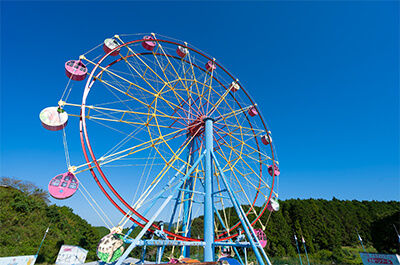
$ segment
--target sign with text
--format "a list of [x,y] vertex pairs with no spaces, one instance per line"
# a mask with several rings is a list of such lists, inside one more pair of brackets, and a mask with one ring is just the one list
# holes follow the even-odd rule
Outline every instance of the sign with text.
[[366,265],[386,264],[393,265],[400,265],[400,256],[396,254],[385,254],[373,253],[361,252],[360,254],[363,264]]
[[58,255],[55,264],[60,265],[67,265],[82,264],[85,262],[88,251],[84,249],[77,246],[62,245],[61,247]]

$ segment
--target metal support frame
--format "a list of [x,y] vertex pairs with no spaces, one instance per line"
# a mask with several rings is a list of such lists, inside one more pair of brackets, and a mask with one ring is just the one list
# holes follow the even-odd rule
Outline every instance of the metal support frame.
[[[210,117],[203,118],[205,125],[205,150],[196,160],[160,207],[138,235],[135,239],[127,239],[125,236],[125,242],[131,244],[115,265],[121,265],[125,259],[135,246],[142,246],[153,245],[158,247],[157,259],[157,263],[160,263],[165,246],[183,246],[184,254],[189,255],[189,246],[202,246],[204,250],[203,262],[214,262],[215,250],[215,246],[230,246],[234,248],[237,255],[238,253],[236,248],[243,248],[245,256],[245,264],[240,257],[241,264],[247,265],[247,253],[246,248],[251,246],[256,256],[257,260],[260,265],[265,265],[264,259],[268,265],[272,265],[271,264],[256,235],[250,223],[235,194],[230,186],[222,169],[213,151],[213,125],[214,119]],[[143,240],[141,239],[167,204],[172,200],[177,192],[179,197],[183,191],[185,194],[191,194],[190,185],[185,184],[194,170],[203,159],[205,160],[204,191],[204,241],[198,242],[194,242],[175,240]],[[230,196],[224,198],[230,199],[238,216],[243,228],[249,242],[214,242],[214,212],[217,213],[217,217],[221,218],[217,210],[214,205],[214,196],[221,197],[224,191]],[[213,192],[213,162],[224,184],[225,189],[219,191]],[[158,195],[153,204],[171,186],[171,180],[168,184]],[[177,198],[170,223],[171,225],[178,204],[182,202]],[[190,213],[186,213],[186,224],[190,225]],[[176,173],[174,179],[180,174]],[[172,229],[169,226],[168,230]]]

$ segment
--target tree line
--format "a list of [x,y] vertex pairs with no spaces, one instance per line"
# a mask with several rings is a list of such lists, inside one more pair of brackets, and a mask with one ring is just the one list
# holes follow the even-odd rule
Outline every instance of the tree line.
[[[392,254],[400,252],[400,242],[395,229],[400,227],[400,201],[372,201],[340,200],[333,198],[332,200],[316,199],[292,199],[280,201],[280,211],[272,212],[266,212],[254,226],[254,228],[263,228],[268,240],[265,250],[270,257],[294,257],[298,256],[295,238],[296,234],[300,253],[306,253],[301,239],[304,238],[306,250],[310,256],[320,259],[328,259],[337,263],[343,263],[350,254],[349,249],[355,248],[363,252],[359,238],[360,237],[367,251]],[[202,237],[202,215],[193,222],[192,235]],[[230,215],[230,226],[239,221],[237,215]],[[361,261],[357,252],[353,260]],[[246,212],[250,206],[242,206]],[[261,209],[255,206],[257,213]],[[229,212],[235,211],[232,209],[225,209]]]
[[[293,243],[294,239],[294,233],[299,237],[302,235],[304,237],[307,250],[310,254],[321,250],[338,251],[337,256],[341,255],[341,246],[353,246],[360,245],[358,234],[366,245],[371,245],[380,252],[385,253],[399,253],[399,242],[393,225],[399,227],[400,223],[400,203],[397,201],[381,202],[375,201],[339,200],[334,197],[331,201],[320,199],[309,199],[305,200],[293,199],[280,201],[280,211],[272,213],[270,220],[270,224],[267,224],[266,234],[269,242],[266,247],[268,252],[272,255],[283,256],[287,255],[293,256],[296,251]],[[268,217],[263,216],[262,221]]]
[[[280,210],[272,213],[267,211],[255,225],[255,228],[264,228],[268,241],[265,249],[268,255],[273,258],[294,257],[298,256],[294,237],[295,233],[299,241],[300,252],[304,254],[304,248],[300,239],[304,238],[307,251],[311,257],[320,260],[327,259],[344,264],[351,247],[360,248],[359,235],[368,251],[376,251],[380,253],[400,253],[399,244],[395,229],[400,227],[400,201],[383,202],[375,201],[339,200],[334,197],[332,200],[316,199],[293,199],[280,201]],[[36,262],[54,263],[61,245],[77,245],[89,251],[87,261],[96,260],[96,248],[99,241],[104,234],[108,233],[108,229],[101,227],[94,227],[73,212],[71,208],[63,206],[49,205],[48,192],[37,187],[31,182],[2,177],[0,183],[0,256],[32,255],[36,253],[46,229],[50,224],[50,229]],[[203,225],[203,215],[193,220],[192,229],[192,237],[202,237]],[[236,215],[231,215],[230,226],[238,221]],[[140,255],[140,249],[135,249],[133,255]],[[249,206],[243,205],[245,211]],[[134,231],[133,236],[139,231]]]

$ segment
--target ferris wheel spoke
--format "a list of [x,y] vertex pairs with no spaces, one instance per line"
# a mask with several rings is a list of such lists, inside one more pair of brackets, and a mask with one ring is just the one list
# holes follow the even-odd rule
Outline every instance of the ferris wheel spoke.
[[[111,86],[115,89],[121,92],[126,93],[127,93],[132,86],[147,92],[147,93],[152,95],[154,96],[155,94],[141,86],[136,83],[138,82],[132,82],[130,81],[126,78],[121,75],[121,71],[112,70],[109,65],[105,67],[99,65],[98,68],[99,66],[100,71],[94,76],[93,77],[94,80],[97,80],[101,82],[107,82],[104,80],[102,80],[106,77],[103,77],[104,73],[109,74],[107,75],[115,81],[120,80],[128,84],[129,84],[127,91],[122,91],[122,89]],[[154,89],[150,82],[147,81],[147,79],[143,78],[141,74],[137,71],[137,69],[130,64],[126,59],[126,57],[121,58],[126,61],[128,66],[137,73],[139,77],[141,77],[144,81],[146,83],[150,86],[149,87]],[[85,60],[92,63],[92,64],[96,65],[96,64],[92,62],[85,57],[84,58]],[[135,76],[130,73],[129,75],[125,73],[123,74],[130,76]],[[153,91],[156,92],[156,90]]]
[[[234,135],[240,136],[242,139],[242,141],[236,138],[235,140],[239,141],[239,145],[241,145],[247,141],[251,140],[258,136],[261,132],[260,130],[258,134],[256,134],[254,128],[245,128],[240,125],[232,124],[225,122],[224,126],[219,129],[223,130],[225,126],[228,129],[230,128],[228,127],[233,127],[233,130],[228,130],[229,132],[229,135],[235,138]],[[259,159],[252,157],[252,154],[256,153],[260,154],[259,155],[263,153],[253,148],[252,149],[251,151],[244,154],[245,155],[251,159],[255,161],[258,161]],[[243,137],[246,137],[247,135],[248,139],[243,141]],[[240,132],[234,132],[238,130],[236,129],[240,129]],[[236,146],[232,146],[234,149],[238,147]],[[264,163],[265,159],[261,161]],[[247,129],[244,132],[243,129]],[[247,145],[246,143],[247,147],[249,147],[248,143]],[[225,120],[224,118],[226,117],[223,117],[224,121]],[[219,134],[219,132],[216,133]],[[247,133],[251,132],[250,133],[250,134]],[[226,141],[225,142],[227,145]],[[268,156],[267,159],[269,158]]]
[[[228,96],[230,92],[229,89],[225,89],[225,91],[221,94],[212,87],[210,87],[209,92],[208,90],[209,96],[206,102],[208,106],[212,106],[210,110],[209,111],[207,106],[207,116],[211,116],[218,108],[224,101],[228,107],[230,107],[229,103],[226,100],[227,94]],[[211,91],[215,95],[218,100],[213,104],[210,99]],[[219,118],[218,116],[217,119]]]
[[[202,113],[198,110],[200,109],[194,104],[194,107],[193,105],[188,103],[188,101],[192,100],[192,95],[187,99],[178,93],[177,94],[178,89],[171,88],[171,90],[174,94],[179,103],[179,108],[181,110],[185,113],[186,117],[188,117],[192,115],[194,113],[195,115],[199,115]],[[188,105],[188,110],[186,110],[186,109],[182,107],[186,105],[187,107]],[[186,87],[184,90],[180,90],[185,92],[187,91]],[[177,108],[175,108],[174,113],[178,110]]]
[[[145,82],[156,92],[158,90],[154,88],[151,83],[147,81],[147,77],[146,79],[145,77],[147,70],[151,70],[149,71],[155,76],[165,85],[167,85],[167,82],[160,77],[142,58],[141,56],[140,56],[129,47],[129,45],[124,46],[126,47],[131,54],[128,53],[125,57],[123,57],[125,61],[126,61],[128,66],[132,68],[143,80]],[[139,61],[140,64],[139,65],[143,64],[146,68],[147,69],[143,71],[141,68],[142,72],[143,73],[139,73],[138,69],[136,68],[130,63],[126,60],[128,58],[134,58],[134,59]]]
[[[259,129],[253,127],[249,127],[245,126],[240,123],[238,123],[238,116],[236,115],[232,112],[230,116],[228,117],[220,117],[215,123],[216,125],[221,124],[226,127],[228,126],[233,127],[240,128],[244,130],[247,130],[247,132],[252,132],[252,135],[256,137],[257,136],[262,136],[262,133],[265,133],[265,130]],[[236,120],[228,120],[228,118],[233,118],[234,116]],[[246,121],[247,119],[248,118],[242,117],[243,121]],[[243,111],[240,111],[236,113],[243,113]]]
[[[236,143],[233,143],[240,140],[236,139],[231,136],[238,130],[240,134],[242,130],[242,128],[240,127],[232,128],[228,126],[228,125],[227,121],[225,124],[221,125],[216,124],[215,133],[219,138],[220,139],[216,139],[217,143],[219,143],[221,139],[222,140],[221,145],[232,146]],[[234,153],[236,153],[236,149],[231,149],[229,155],[229,160],[232,160],[232,155],[238,155]],[[241,124],[241,123],[237,116],[234,116],[235,120],[232,120],[232,123]],[[242,152],[242,149],[239,149],[240,153]],[[241,137],[243,141],[243,136],[238,136]],[[226,141],[226,136],[228,139],[228,141]],[[230,111],[232,111],[232,108],[230,108]],[[219,109],[218,111],[217,109],[218,113],[220,113]]]
[[[182,98],[178,105],[174,104],[172,104],[172,101],[168,100],[164,97],[164,94],[160,94],[160,99],[164,100],[169,106],[171,110],[172,109],[173,110],[172,115],[177,115],[182,119],[188,121],[189,119],[189,114],[191,112],[182,107],[185,105],[186,101]],[[173,92],[177,99],[178,98],[181,96],[177,93],[176,93],[175,89],[172,89]],[[175,123],[176,121],[172,122]]]
[[[99,164],[101,165],[105,165],[128,157],[129,156],[142,152],[151,148],[156,148],[172,139],[171,135],[175,133],[176,132],[173,132],[158,138],[149,140],[145,142],[138,144],[132,147],[127,148],[102,157],[98,159]],[[180,161],[184,162],[186,161],[182,160]],[[157,149],[161,152],[159,148]]]
[[[168,66],[170,66],[175,73],[175,75],[171,74],[171,76],[179,77],[179,76],[176,71],[171,62],[163,49],[161,44],[157,42],[157,50],[154,52],[153,53],[154,59],[156,60],[157,64],[162,72],[164,76],[165,80],[167,80],[169,84],[170,81],[169,81],[167,73],[173,73],[167,70]],[[163,55],[161,56],[157,56],[157,52],[159,48],[160,49]],[[166,59],[167,61],[166,65],[162,65],[162,59]]]
[[118,122],[133,125],[138,125],[147,126],[145,125],[151,126],[157,128],[161,127],[165,128],[169,128],[171,127],[167,126],[152,124],[147,124],[143,122],[125,121],[121,119],[117,119],[107,118],[92,116],[86,116],[86,119],[91,120],[96,120],[112,122]]
[[[241,149],[240,153],[238,150],[237,152],[237,146],[231,146],[227,144],[228,145],[224,145],[231,151],[233,151],[233,153],[237,156],[234,158],[233,159],[230,155],[228,159],[222,149],[220,149],[216,152],[219,154],[224,158],[227,163],[223,169],[222,167],[222,170],[226,170],[225,168],[230,168],[235,167],[238,162],[241,161],[246,164],[247,168],[255,175],[260,179],[261,179],[259,175],[259,174],[256,173],[244,158],[243,156],[250,158],[252,158],[251,157],[244,153],[242,149]],[[233,161],[233,165],[232,163]]]
[[157,176],[151,184],[146,190],[146,191],[142,193],[141,197],[138,200],[134,207],[135,208],[137,209],[141,207],[144,203],[146,199],[150,194],[165,175],[170,169],[173,169],[178,172],[182,174],[184,174],[184,172],[180,171],[181,170],[173,166],[174,162],[178,160],[180,153],[185,149],[183,148],[181,152],[170,159],[168,162],[164,163],[164,167]]
[[[243,186],[242,186],[241,182],[236,173],[240,174],[243,178],[243,173],[233,165],[231,166],[229,166],[228,169],[223,170],[226,172],[230,172],[233,176],[233,180],[232,178],[229,182],[232,184],[234,184],[238,185],[239,189],[236,189],[235,193],[241,192],[243,193],[246,200],[243,202],[247,202],[250,206],[250,210],[251,208],[256,215],[258,214],[256,212],[252,205],[254,204],[254,202],[252,203],[247,194],[244,190]],[[228,162],[227,159],[223,152],[222,153],[222,157],[227,163],[231,165],[232,164]],[[251,185],[255,186],[250,182],[247,183]],[[222,196],[221,198],[220,197],[221,201],[223,200]],[[247,179],[246,179],[247,181],[249,180]]]
[[[179,113],[177,114],[181,117],[174,116],[174,117],[167,114],[162,111],[158,108],[153,107],[154,99],[153,102],[149,104],[140,100],[129,93],[125,92],[125,93],[121,90],[117,88],[109,83],[102,80],[102,82],[108,86],[113,88],[116,90],[125,94],[134,100],[139,102],[140,104],[153,110],[154,110],[153,116],[157,115],[164,118],[171,118],[171,120],[177,121],[180,119],[185,119],[185,117],[182,117]],[[137,114],[148,115],[148,113],[136,112],[132,110],[116,110],[103,108],[92,106],[88,106],[89,112],[91,109],[104,110],[105,110],[117,112],[123,112],[122,117],[114,120],[116,121],[137,124],[139,124],[133,122],[125,121],[121,120],[126,113],[131,114]],[[168,100],[164,97],[163,98],[162,93],[158,98],[162,100],[172,109],[178,107],[173,102]],[[182,126],[185,123],[181,123]],[[156,112],[158,113],[160,114],[156,114]],[[96,117],[91,117],[94,118]]]
[[192,114],[199,116],[202,114],[201,111],[200,105],[197,104],[199,104],[198,102],[200,98],[198,94],[196,98],[192,97],[197,94],[192,90],[192,87],[196,84],[195,88],[196,86],[197,88],[197,80],[195,80],[188,86],[189,90],[187,93],[188,93],[188,99],[189,103],[187,104],[192,108],[190,109],[194,109],[194,113]]
[[[182,102],[185,102],[189,107],[189,111],[192,112],[198,112],[197,110],[193,108],[192,104],[187,104],[187,101],[190,101],[192,98],[192,89],[191,89],[193,85],[198,83],[194,74],[193,77],[187,77],[187,75],[188,71],[185,71],[183,77],[180,76],[178,72],[175,68],[173,64],[170,60],[169,56],[166,55],[164,49],[162,49],[163,53],[163,58],[166,58],[167,62],[167,67],[166,65],[163,69],[162,67],[164,66],[159,66],[161,67],[163,72],[167,79],[166,70],[169,65],[172,70],[173,71],[169,71],[174,78],[178,78],[179,82],[182,86],[184,88],[180,91],[185,91],[185,92],[187,99],[182,96],[185,94],[181,95],[179,93],[175,93],[179,90],[173,88],[179,84],[177,83],[176,83],[174,87],[171,87],[171,89],[174,93],[178,102],[181,106]],[[159,63],[159,65],[161,64],[158,59],[158,56],[155,56],[155,57]],[[187,85],[188,80],[192,84]],[[161,44],[159,46],[162,48]]]
[[[196,75],[194,65],[192,61],[192,58],[189,52],[189,58],[191,73],[193,77],[193,81],[191,85],[189,87],[191,88],[194,83],[195,91],[197,91],[198,98],[199,100],[198,105],[198,109],[200,113],[204,115],[205,113],[206,112],[201,112],[202,108],[202,103],[201,101],[203,93],[201,90],[203,88],[204,90],[205,83],[199,81],[197,80],[201,80],[198,78],[204,77],[202,76],[206,77],[206,72],[205,72],[200,73],[202,74]],[[198,84],[202,84],[202,88],[200,88]],[[192,91],[191,95],[193,93]]]
[[228,159],[222,150],[223,149],[220,149],[216,152],[221,155],[224,154],[223,156],[226,160],[227,164],[226,163],[226,167],[230,168],[232,163],[233,162],[234,162],[233,167],[240,161],[241,161],[246,164],[247,168],[255,175],[259,178],[262,179],[252,168],[244,158],[245,157],[246,157],[256,162],[260,161],[252,158],[254,157],[248,156],[250,155],[243,153],[245,152],[238,152],[237,150],[237,146],[224,145],[229,148],[230,151],[234,151],[233,152],[236,156],[236,157],[232,159],[230,156],[229,159]]
[[[208,113],[207,108],[208,102],[206,93],[212,89],[212,86],[207,83],[210,83],[211,85],[213,73],[215,71],[211,71],[211,73],[206,72],[204,75],[204,80],[202,83],[201,93],[200,98],[200,105],[202,110],[203,108],[203,114],[205,115]],[[204,102],[201,101],[205,100],[204,101]]]
[[[192,111],[193,107],[191,107],[190,99],[187,101],[182,101],[181,106],[178,107],[180,108],[175,108],[175,109],[171,115],[175,115],[175,113],[181,110],[184,110],[185,105],[189,106],[191,109]],[[187,124],[188,124],[194,120],[193,116],[192,118],[193,113],[191,111],[187,111]],[[194,114],[198,116],[200,116],[200,113],[198,111],[194,111]],[[176,120],[174,120],[171,124],[170,126],[172,127],[176,122]]]
[[232,110],[231,112],[227,113],[225,113],[215,118],[215,122],[218,123],[221,119],[224,120],[220,122],[224,122],[228,119],[237,115],[243,114],[247,111],[253,106],[251,105],[246,107],[245,107],[238,110]]
[[[150,69],[148,65],[144,65],[146,66],[146,69],[145,70],[141,69],[140,64],[135,62],[137,61],[136,60],[132,60],[138,58],[135,56],[130,56],[130,59],[135,63],[136,67],[128,60],[129,57],[127,56],[122,58],[127,62],[128,68],[131,73],[132,69],[138,76],[141,79],[153,90],[153,93],[157,93],[158,90],[153,86],[155,85],[161,84],[165,84],[165,82],[166,81],[157,79],[150,77],[146,77],[147,70]],[[147,91],[145,92],[149,93],[148,91],[144,90],[142,91]],[[139,68],[140,70],[140,71],[138,70]],[[153,84],[151,83],[154,83],[154,85]]]
[[[237,150],[237,146],[232,148],[231,146],[230,151],[229,158],[226,156],[222,149],[221,149],[216,153],[219,153],[223,159],[227,162],[225,166],[229,169],[224,169],[231,172],[234,176],[236,180],[240,186],[241,189],[244,193],[244,190],[238,178],[233,170],[235,167],[237,163],[242,157],[244,155],[243,150],[243,145],[241,145],[240,151],[235,151]],[[238,156],[237,157],[236,159],[232,159],[232,153],[234,153]],[[249,203],[251,202],[248,199],[247,194],[245,195]],[[229,147],[229,144],[225,142],[227,147]],[[238,172],[239,174],[243,174],[239,171]],[[217,141],[217,139],[214,140]],[[233,165],[232,163],[233,161]]]
[[[100,107],[92,105],[86,105],[87,110],[88,108],[88,113],[85,115],[91,117],[96,118],[96,115],[90,115],[91,110],[98,111],[100,115],[108,116],[112,117],[112,115],[117,114],[121,114],[120,118],[116,118],[115,121],[126,122],[130,122],[127,120],[123,120],[125,115],[137,115],[133,118],[140,118],[141,120],[140,116],[144,116],[147,117],[151,114],[144,112],[129,110],[124,110],[108,108]],[[153,107],[154,112],[151,115],[158,118],[177,119],[177,117],[171,116],[165,113],[164,113],[158,109]],[[70,104],[65,104],[68,105],[72,105]],[[110,114],[107,113],[110,112]]]
[[[173,149],[168,142],[169,141],[175,140],[176,136],[176,135],[173,136],[168,139],[165,139],[165,137],[161,135],[158,139],[162,139],[161,140],[168,149],[169,151],[167,152],[169,155],[176,156],[178,160],[188,165],[189,165],[189,162],[185,159],[180,158],[180,154],[182,153],[181,149],[184,148],[186,148],[189,142],[193,141],[193,137],[189,138],[186,138],[186,139],[181,146],[180,145],[176,152]],[[156,146],[153,147],[157,149],[155,150],[160,153],[160,156],[162,156],[158,149],[158,148],[160,145],[160,144]],[[166,163],[170,163],[164,157],[163,158],[165,162]],[[182,137],[185,135],[181,135]]]
[[[229,169],[222,169],[225,171],[230,170],[233,168],[238,171],[237,172],[237,173],[242,175],[242,177],[246,179],[247,182],[260,192],[261,192],[261,188],[266,188],[270,189],[270,186],[265,182],[263,178],[261,178],[259,174],[255,172],[251,166],[248,163],[242,156],[242,155],[239,156],[233,160],[228,160],[224,154],[223,152],[218,152],[216,153],[220,154],[227,163],[227,168]],[[243,167],[244,171],[246,169],[250,171],[250,174],[256,177],[255,179],[250,180],[243,172],[239,170],[236,166],[238,162],[244,163],[246,167]],[[259,187],[258,187],[253,184],[254,180],[256,182],[261,182],[264,186],[259,185]],[[263,194],[264,198],[267,195]],[[233,164],[231,163],[234,162]]]
[[[158,45],[161,49],[164,55],[165,55],[164,58],[166,58],[168,62],[166,67],[164,67],[163,72],[166,78],[167,78],[165,71],[169,65],[171,67],[174,73],[174,76],[178,77],[179,82],[181,83],[185,91],[187,91],[187,95],[189,99],[192,97],[190,92],[189,90],[192,86],[192,85],[197,83],[198,82],[194,77],[194,81],[192,78],[191,80],[192,82],[193,83],[188,86],[183,81],[184,79],[186,83],[187,82],[186,75],[186,71],[184,75],[185,78],[183,79],[178,73],[178,72],[173,65],[173,64],[170,60],[160,43],[158,43]],[[185,102],[186,104],[186,101],[181,95],[177,94],[175,94],[177,97],[178,102]],[[192,107],[191,104],[188,104],[190,111],[192,111]],[[175,89],[171,88],[172,91],[175,92]],[[197,112],[196,109],[195,112]],[[179,100],[178,98],[179,96]]]
[[[120,92],[121,93],[125,94],[134,99],[140,102],[143,106],[148,106],[153,104],[151,103],[149,104],[139,100],[130,93],[128,92],[130,88],[132,85],[144,92],[154,97],[154,99],[153,100],[158,97],[163,100],[169,105],[171,109],[177,108],[179,106],[178,105],[168,100],[164,97],[159,97],[163,91],[164,87],[168,87],[173,91],[174,91],[174,87],[172,86],[167,82],[162,79],[161,80],[163,84],[163,85],[162,89],[158,91],[157,89],[153,87],[149,81],[143,76],[139,74],[142,79],[151,87],[154,92],[152,92],[134,83],[133,83],[111,71],[106,71],[114,76],[119,78],[125,82],[129,83],[129,85],[126,91],[120,88],[118,88],[110,82],[107,81],[100,78],[96,78],[98,80],[104,84]],[[154,74],[154,70],[153,70],[147,65],[145,65],[151,69],[151,70]],[[128,64],[132,67],[133,68],[132,64]],[[103,68],[104,71],[108,69],[104,68]]]
[[[182,153],[190,143],[192,139],[186,140],[186,144],[179,149],[174,153],[173,157],[170,158],[169,161],[166,161],[164,167],[160,172],[155,178],[151,185],[149,187],[143,194],[139,199],[140,203],[139,202],[138,206],[142,204],[144,201],[154,189],[161,180],[170,169],[172,168],[178,172],[184,175],[184,172],[182,172],[177,168],[173,166],[175,162],[179,160],[185,163],[186,162],[179,157]],[[157,152],[160,154],[159,149],[155,146],[154,146]]]
[[[200,111],[200,106],[196,104],[196,101],[198,101],[200,97],[198,96],[200,95],[198,85],[199,81],[196,78],[196,74],[195,76],[193,66],[192,64],[184,74],[185,78],[181,80],[183,81],[184,79],[185,83],[190,82],[190,84],[186,84],[187,97],[187,101],[189,101],[188,106],[194,111],[196,115],[200,115],[202,114]],[[186,77],[186,76],[191,68],[193,76],[191,77]],[[195,100],[192,96],[196,94],[193,90],[193,86],[197,91],[197,97]],[[190,55],[188,55],[189,57],[190,59]]]
[[155,96],[155,94],[147,90],[142,87],[135,84],[129,82],[129,81],[125,79],[123,80],[129,84],[126,89],[124,85],[125,90],[122,89],[116,86],[109,81],[106,80],[101,78],[95,78],[96,80],[100,82],[107,87],[111,88],[129,97],[138,102],[143,106],[148,106],[148,103],[136,97],[131,93],[129,91],[131,87],[132,86],[136,87],[136,88],[146,92],[148,94],[153,97]]
[[[140,59],[146,66],[147,67],[146,71],[148,69],[160,80],[163,85],[162,89],[158,90],[157,90],[153,88],[157,93],[157,94],[161,94],[165,88],[166,87],[167,87],[174,92],[175,92],[174,88],[177,84],[177,82],[181,82],[184,85],[181,81],[179,75],[175,75],[177,76],[174,78],[178,77],[178,79],[173,81],[169,81],[168,77],[166,73],[166,67],[168,67],[168,65],[171,65],[173,68],[172,64],[167,56],[165,57],[168,59],[168,63],[167,66],[165,67],[162,67],[159,60],[158,61],[159,57],[154,53],[153,52],[154,57],[158,63],[158,65],[161,70],[162,71],[165,78],[166,79],[161,78],[161,76],[156,73],[156,70],[147,65],[144,61]],[[175,82],[175,84],[173,87],[170,83]],[[178,105],[180,104],[179,100],[177,97],[178,102],[177,106]],[[147,83],[151,86],[151,85],[148,81]],[[144,75],[141,77],[144,78]]]
[[[250,150],[255,152],[255,153],[259,154],[267,159],[271,160],[271,158],[262,152],[258,149],[255,148],[248,143],[247,142],[251,141],[255,138],[253,137],[249,137],[246,141],[242,140],[238,139],[240,138],[235,137],[235,135],[234,133],[224,132],[223,128],[222,130],[221,128],[221,132],[225,134],[229,134],[230,137],[239,143],[243,145]],[[239,125],[239,127],[234,125],[230,126],[236,128],[241,128]],[[234,148],[233,146],[230,147]]]

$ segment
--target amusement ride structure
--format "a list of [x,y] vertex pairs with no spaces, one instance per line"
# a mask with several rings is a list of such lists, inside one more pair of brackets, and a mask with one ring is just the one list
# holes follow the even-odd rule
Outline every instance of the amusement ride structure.
[[[56,176],[49,182],[49,191],[54,198],[63,199],[72,196],[80,186],[85,172],[89,172],[105,196],[121,213],[122,221],[111,229],[111,233],[99,242],[98,257],[107,263],[115,262],[119,265],[135,247],[157,246],[156,263],[160,262],[167,246],[180,249],[180,255],[189,259],[192,246],[204,248],[203,262],[216,261],[216,248],[228,248],[233,250],[241,264],[247,264],[247,248],[251,248],[259,264],[271,264],[264,250],[267,241],[261,216],[279,209],[277,186],[279,166],[271,136],[259,108],[239,81],[214,58],[186,43],[152,33],[148,34],[118,35],[107,39],[92,50],[65,64],[65,71],[69,80],[58,106],[46,108],[39,114],[44,128],[51,130],[62,130],[67,159],[68,172]],[[66,124],[72,116],[79,120],[80,140],[86,161],[80,165],[71,165],[66,144]],[[192,233],[194,220],[201,220],[202,239]],[[80,100],[72,92],[86,79],[86,86],[81,85]],[[127,233],[122,234],[122,228],[128,221],[131,227]],[[132,231],[138,227],[142,228],[136,236],[131,236]],[[243,249],[244,259],[239,255],[238,248]],[[263,229],[253,229],[256,224]]]

